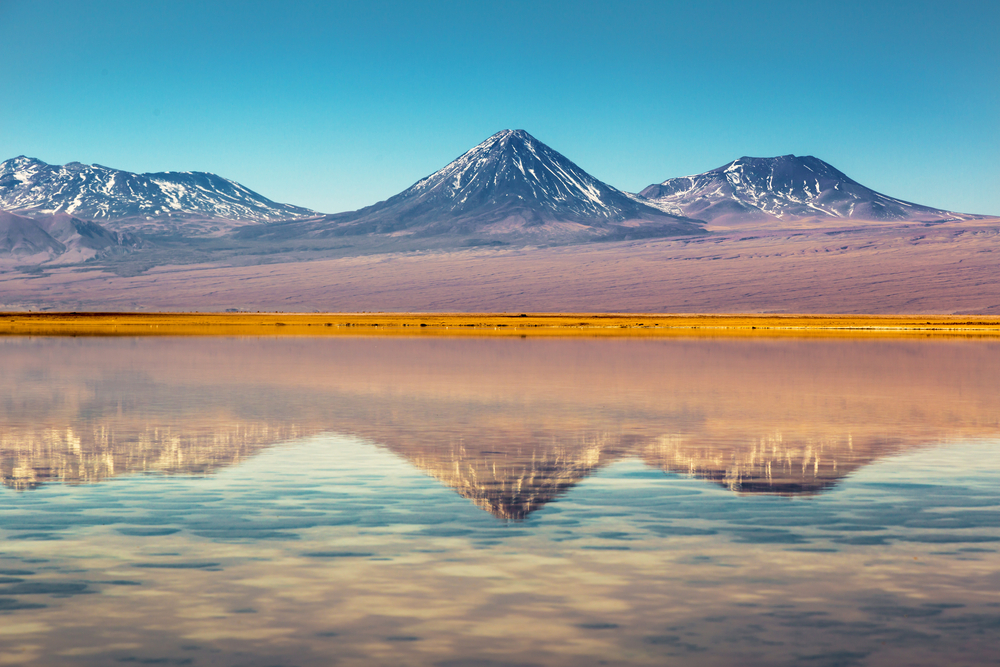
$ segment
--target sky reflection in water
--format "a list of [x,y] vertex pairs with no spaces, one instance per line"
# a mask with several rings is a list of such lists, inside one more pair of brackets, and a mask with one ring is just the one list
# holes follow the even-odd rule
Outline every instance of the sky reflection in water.
[[3,339],[0,343],[0,623],[0,664],[108,664],[113,662],[212,665],[513,664],[883,665],[993,664],[1000,649],[1000,391],[1000,346],[990,342],[833,340],[433,340],[371,339]]

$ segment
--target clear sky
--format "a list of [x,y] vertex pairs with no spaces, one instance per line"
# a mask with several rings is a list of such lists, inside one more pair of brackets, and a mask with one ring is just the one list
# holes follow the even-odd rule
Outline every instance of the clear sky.
[[654,182],[713,169],[741,156],[816,155],[862,183],[892,196],[957,211],[1000,214],[1000,1],[861,0],[738,2],[707,0],[633,2],[553,1],[295,2],[183,0],[0,0],[0,160],[23,154],[54,163],[77,161],[136,171],[194,170],[216,172],[277,200],[332,213],[385,200],[502,128],[525,129],[594,175],[620,189],[636,191]]

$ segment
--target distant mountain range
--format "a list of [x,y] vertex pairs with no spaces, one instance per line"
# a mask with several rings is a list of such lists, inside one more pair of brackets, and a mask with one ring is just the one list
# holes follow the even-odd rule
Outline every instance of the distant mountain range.
[[701,222],[665,212],[594,178],[562,155],[522,130],[503,130],[468,151],[448,165],[387,200],[353,212],[325,216],[312,220],[240,228],[235,236],[245,239],[321,238],[368,235],[410,236],[420,238],[450,236],[468,245],[516,242],[557,243],[702,234]]
[[276,203],[237,183],[211,173],[197,172],[165,172],[137,174],[98,165],[86,165],[76,162],[63,165],[50,165],[37,159],[21,156],[0,163],[0,209],[30,215],[68,213],[78,218],[98,221],[115,229],[153,232],[224,233],[236,224],[257,223],[316,214],[307,208]]
[[659,184],[650,185],[638,194],[664,211],[710,222],[751,222],[772,219],[787,221],[814,219],[845,218],[878,221],[927,221],[945,218],[973,217],[920,205],[889,197],[859,184],[826,162],[811,156],[786,155],[772,158],[743,157],[719,168],[697,175],[669,179]]
[[28,263],[68,263],[155,248],[159,255],[145,264],[179,261],[196,250],[200,261],[207,261],[224,251],[230,257],[288,252],[323,252],[351,247],[355,253],[428,248],[444,249],[488,245],[545,245],[706,234],[705,225],[814,222],[834,223],[838,220],[931,222],[982,217],[955,213],[895,199],[861,185],[816,157],[741,158],[704,174],[669,179],[631,195],[602,182],[523,130],[502,130],[396,196],[356,211],[326,215],[302,207],[277,203],[233,181],[204,172],[168,172],[137,174],[97,165],[52,165],[23,156],[0,162],[0,224],[0,256]]

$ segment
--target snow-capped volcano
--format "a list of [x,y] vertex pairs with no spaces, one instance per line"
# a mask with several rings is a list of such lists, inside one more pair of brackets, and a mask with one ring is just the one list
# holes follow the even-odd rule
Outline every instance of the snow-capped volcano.
[[259,223],[316,214],[308,209],[276,203],[237,183],[211,173],[197,172],[166,172],[137,174],[98,165],[86,165],[76,162],[63,165],[50,165],[37,159],[21,156],[0,163],[0,209],[28,215],[67,213],[79,218],[99,221],[117,228],[137,228],[149,230],[148,220],[211,220],[235,223]]
[[600,181],[523,130],[502,130],[468,151],[448,165],[387,200],[353,212],[331,215],[314,221],[241,229],[237,235],[244,237],[289,236],[302,235],[318,237],[369,234],[420,237],[451,235],[485,242],[515,239],[551,242],[678,235],[703,233],[698,222],[668,214]]
[[717,169],[696,175],[669,179],[660,184],[650,185],[639,194],[663,210],[707,221],[735,222],[774,219],[789,221],[810,218],[848,218],[878,221],[918,221],[962,217],[958,214],[912,203],[886,196],[856,182],[826,162],[811,156],[786,155],[772,158],[743,157]]
[[623,220],[642,216],[642,207],[623,193],[594,178],[563,156],[522,130],[504,130],[492,136],[440,170],[418,182],[405,191],[378,206],[384,208],[404,202],[430,207],[456,215],[477,211],[484,206],[499,208],[512,207],[528,207],[539,212],[548,211],[555,215],[589,219]]

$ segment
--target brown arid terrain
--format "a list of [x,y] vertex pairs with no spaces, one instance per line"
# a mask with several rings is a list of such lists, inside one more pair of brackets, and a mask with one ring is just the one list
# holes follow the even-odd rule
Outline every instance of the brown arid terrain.
[[363,254],[347,249],[334,256],[292,252],[195,264],[160,264],[131,275],[119,275],[113,266],[37,267],[28,273],[9,268],[0,274],[0,309],[11,311],[215,311],[380,312],[513,312],[967,314],[1000,315],[1000,282],[996,271],[1000,219],[981,219],[937,224],[851,222],[850,226],[834,227],[802,223],[791,229],[715,229],[707,236],[545,247],[500,247]]
[[861,468],[900,453],[964,439],[995,438],[1000,432],[1000,357],[996,341],[876,339],[509,339],[377,337],[225,338],[16,338],[0,343],[0,473],[6,486],[26,490],[48,483],[96,483],[120,474],[212,474],[271,447],[322,434],[351,436],[391,452],[501,519],[521,519],[563,494],[600,469],[619,461],[639,460],[655,470],[697,477],[739,493],[820,494]]

